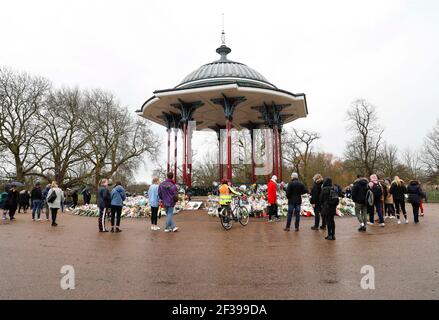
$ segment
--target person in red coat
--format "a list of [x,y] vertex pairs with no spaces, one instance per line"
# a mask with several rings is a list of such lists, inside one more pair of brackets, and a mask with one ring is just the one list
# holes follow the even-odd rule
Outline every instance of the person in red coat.
[[277,201],[277,177],[275,174],[268,183],[268,206],[269,222],[273,222],[272,217],[275,216],[275,221],[279,221]]

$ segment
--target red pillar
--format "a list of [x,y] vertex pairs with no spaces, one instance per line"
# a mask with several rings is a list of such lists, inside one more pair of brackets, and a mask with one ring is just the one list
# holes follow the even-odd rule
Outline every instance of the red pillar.
[[282,144],[281,131],[279,127],[278,131],[278,135],[279,149],[279,164],[280,176],[279,181],[283,181],[283,166],[282,149]]
[[275,148],[275,175],[278,176],[279,176],[279,152],[278,135],[278,130],[277,126],[274,126],[273,131],[274,140]]
[[223,145],[221,137],[222,137],[221,133],[221,129],[219,129],[218,136],[219,147],[218,152],[218,157],[219,175],[219,182],[221,183],[222,180],[224,175],[223,174]]
[[276,155],[275,148],[275,141],[274,128],[271,133],[272,149],[272,175],[275,175],[276,173],[276,164],[275,153]]
[[192,135],[192,129],[189,129],[189,130],[187,134],[187,166],[188,170],[187,177],[187,187],[190,188],[191,188],[191,182],[192,164],[192,151],[191,147]]
[[167,155],[167,173],[171,172],[170,171],[170,152],[171,136],[171,128],[169,128],[167,129],[168,137],[168,142],[167,146],[168,144]]
[[174,137],[174,179],[176,183],[177,181],[177,138],[178,128],[175,128]]
[[[270,149],[269,140],[269,129],[264,129],[265,147],[266,154],[265,155],[265,164],[267,167],[270,161],[269,156]],[[269,173],[267,173],[267,180],[270,180],[271,176],[270,178]]]
[[252,183],[255,183],[256,180],[255,175],[255,165],[254,142],[254,133],[252,129],[250,129],[251,143],[251,179]]
[[232,125],[230,120],[226,120],[227,136],[227,173],[226,171],[227,176],[227,180],[231,181],[232,179],[232,148],[231,129]]
[[183,180],[183,184],[187,184],[187,124],[185,121],[183,124],[183,166],[183,174],[182,178]]

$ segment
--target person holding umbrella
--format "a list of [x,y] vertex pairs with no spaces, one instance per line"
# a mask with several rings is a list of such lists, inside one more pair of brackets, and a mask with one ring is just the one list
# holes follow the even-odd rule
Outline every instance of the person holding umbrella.
[[[8,209],[10,221],[15,220],[15,213],[17,210],[19,199],[19,193],[18,193],[16,184],[11,184],[6,200],[5,210],[6,209],[7,211]],[[3,220],[6,220],[6,213],[4,213],[3,218]]]

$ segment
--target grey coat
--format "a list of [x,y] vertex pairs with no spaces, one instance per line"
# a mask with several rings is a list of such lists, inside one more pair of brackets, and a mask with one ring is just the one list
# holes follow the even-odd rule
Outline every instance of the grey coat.
[[51,194],[55,191],[57,196],[53,203],[48,203],[49,209],[56,208],[58,209],[61,208],[61,203],[64,202],[64,192],[58,187],[57,187],[49,190],[46,200],[50,198]]

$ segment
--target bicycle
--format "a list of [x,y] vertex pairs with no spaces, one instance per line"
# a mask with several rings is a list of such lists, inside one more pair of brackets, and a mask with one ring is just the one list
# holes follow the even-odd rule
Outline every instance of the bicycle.
[[225,206],[219,209],[220,210],[219,215],[220,220],[221,224],[226,231],[232,229],[233,221],[238,221],[242,226],[246,226],[249,221],[249,213],[246,207],[242,203],[242,198],[234,196],[229,206]]

